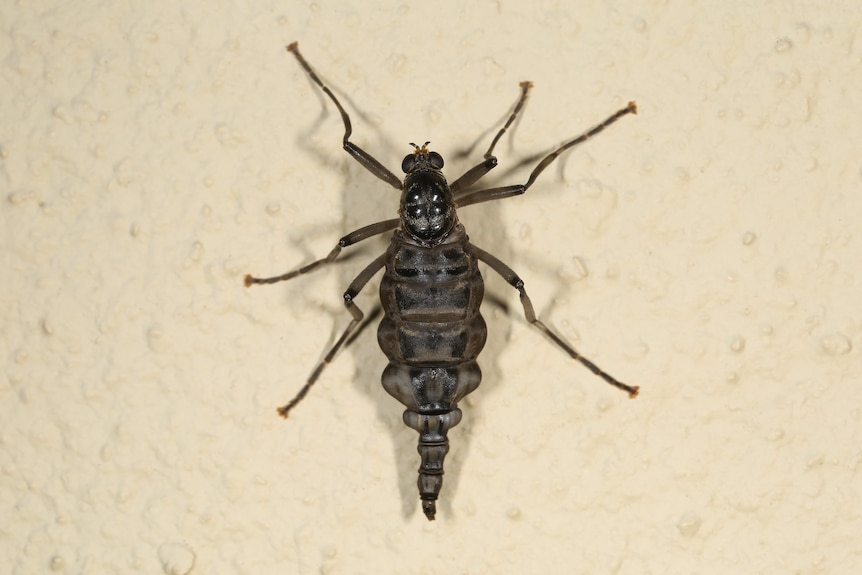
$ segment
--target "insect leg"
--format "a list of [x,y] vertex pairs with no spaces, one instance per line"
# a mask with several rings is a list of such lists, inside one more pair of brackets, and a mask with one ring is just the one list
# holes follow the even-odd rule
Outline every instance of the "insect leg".
[[462,193],[459,197],[455,199],[456,207],[463,207],[478,203],[500,199],[523,194],[526,190],[524,185],[519,184],[487,189],[471,190],[466,193]]
[[319,78],[301,54],[298,47],[298,42],[293,42],[285,48],[296,57],[300,64],[309,76],[335,104],[341,116],[345,129],[343,144],[344,150],[370,172],[383,181],[400,190],[402,185],[401,180],[390,171],[371,155],[349,140],[352,133],[352,125],[348,114],[334,94]]
[[350,346],[364,331],[369,325],[379,318],[382,313],[382,307],[378,302],[371,311],[367,313],[361,323],[353,332],[343,345],[346,348]]
[[637,107],[635,101],[630,101],[625,108],[619,110],[604,120],[599,124],[573,139],[565,143],[549,154],[533,169],[524,187],[525,191],[530,187],[542,171],[566,150],[579,144],[596,135],[625,115],[637,113]]
[[246,287],[256,284],[269,284],[287,280],[306,273],[335,260],[343,248],[354,244],[366,239],[393,229],[397,227],[400,220],[396,218],[371,224],[354,231],[341,238],[333,250],[325,257],[310,263],[298,269],[279,276],[267,278],[258,278],[247,274],[244,280]]
[[522,185],[507,186],[499,188],[464,192],[454,197],[459,207],[523,194],[535,181],[540,174],[558,157],[565,151],[596,135],[623,116],[637,113],[637,107],[635,102],[629,102],[627,106],[619,110],[592,128],[573,139],[566,142],[543,158],[530,174],[526,183]]
[[[506,122],[493,139],[489,148],[483,156],[484,161],[470,169],[449,186],[456,198],[457,198],[460,192],[468,188],[486,174],[497,165],[497,159],[493,154],[493,150],[500,139],[514,121],[521,110],[526,100],[529,90],[532,86],[532,83],[528,81],[520,82],[521,94],[516,103],[515,107]],[[458,205],[464,205],[459,202]]]
[[524,288],[524,283],[518,275],[504,263],[494,256],[471,244],[471,246],[475,251],[477,258],[488,265],[511,285],[519,291],[521,301],[524,311],[526,320],[545,334],[550,340],[567,353],[571,357],[581,363],[591,371],[611,385],[628,393],[631,399],[638,395],[639,387],[624,384],[605,372],[591,361],[578,352],[537,318],[532,303]]
[[277,411],[282,417],[287,418],[290,411],[302,400],[319,377],[326,366],[331,362],[342,345],[351,338],[352,334],[362,322],[364,314],[354,302],[355,298],[375,273],[384,267],[386,254],[384,253],[368,265],[349,285],[343,296],[345,305],[352,317],[352,321],[320,362],[315,368],[307,381],[293,399],[283,406],[279,407]]
[[521,93],[513,111],[504,125],[497,133],[488,149],[484,155],[485,159],[492,157],[493,150],[498,142],[516,118],[526,101],[529,90],[534,86],[531,81],[523,81],[518,85],[521,89]]

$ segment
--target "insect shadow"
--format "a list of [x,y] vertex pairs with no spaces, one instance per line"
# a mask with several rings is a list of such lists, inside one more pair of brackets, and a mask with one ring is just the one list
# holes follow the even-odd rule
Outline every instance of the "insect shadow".
[[518,292],[525,319],[558,347],[609,384],[635,397],[639,388],[620,382],[574,349],[537,317],[521,277],[500,259],[471,242],[456,212],[458,208],[524,194],[535,182],[540,174],[566,150],[596,135],[623,116],[637,112],[633,101],[589,130],[557,147],[534,166],[525,183],[487,187],[489,179],[477,184],[498,165],[493,150],[522,110],[532,83],[522,81],[520,95],[508,119],[497,132],[481,161],[449,183],[443,175],[444,158],[425,144],[409,144],[415,149],[402,160],[403,181],[371,154],[352,141],[352,119],[334,93],[323,83],[293,43],[288,47],[307,74],[338,110],[344,126],[343,148],[356,163],[401,194],[397,216],[361,226],[342,237],[328,255],[282,275],[264,278],[245,276],[245,285],[276,283],[294,278],[335,262],[343,249],[382,235],[389,237],[389,247],[351,280],[342,298],[352,320],[321,361],[296,396],[277,411],[285,418],[301,402],[339,350],[368,322],[357,298],[376,274],[383,272],[378,295],[383,317],[378,328],[378,344],[389,360],[381,378],[384,389],[406,407],[402,417],[404,424],[419,433],[418,449],[421,459],[417,484],[424,514],[429,521],[435,519],[437,500],[443,484],[443,462],[449,450],[448,432],[463,419],[457,404],[478,387],[483,377],[476,359],[486,344],[487,328],[480,309],[485,292],[484,276],[478,268],[481,262]]

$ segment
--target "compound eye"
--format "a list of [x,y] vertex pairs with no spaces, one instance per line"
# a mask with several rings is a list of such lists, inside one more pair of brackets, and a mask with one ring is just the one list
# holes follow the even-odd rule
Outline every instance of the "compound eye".
[[414,154],[409,154],[403,159],[402,164],[402,169],[404,173],[410,173],[414,168],[416,163]]
[[438,170],[443,167],[444,163],[442,156],[438,152],[431,151],[429,154],[429,158],[432,168]]

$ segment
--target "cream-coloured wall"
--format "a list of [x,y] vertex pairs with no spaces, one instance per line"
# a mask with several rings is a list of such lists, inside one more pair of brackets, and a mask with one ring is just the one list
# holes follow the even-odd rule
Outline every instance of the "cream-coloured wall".
[[[1,7],[0,172],[2,280],[0,411],[0,572],[16,574],[535,573],[759,573],[844,574],[862,570],[862,402],[859,395],[862,336],[860,214],[862,12],[857,2],[710,3],[418,2],[155,2],[7,2]],[[354,140],[396,171],[410,141],[428,141],[446,157],[450,180],[479,157],[488,136],[467,160],[456,154],[503,118],[524,79],[536,85],[515,135],[500,142],[496,182],[521,183],[528,170],[507,170],[528,154],[548,150],[634,98],[640,111],[561,159],[522,197],[462,210],[472,238],[521,272],[540,316],[610,373],[642,388],[635,401],[603,384],[524,324],[515,292],[494,278],[487,289],[510,307],[486,307],[491,335],[483,356],[484,384],[464,404],[464,422],[454,430],[437,522],[422,517],[415,489],[415,433],[400,424],[401,407],[378,384],[384,361],[371,330],[336,360],[288,422],[276,417],[275,407],[291,398],[349,318],[340,302],[343,288],[384,245],[374,241],[350,260],[287,284],[244,289],[243,274],[278,274],[325,254],[344,232],[393,215],[398,196],[342,153],[340,119],[283,48],[293,39],[345,102],[354,119]],[[370,310],[375,290],[370,285],[359,304]]]

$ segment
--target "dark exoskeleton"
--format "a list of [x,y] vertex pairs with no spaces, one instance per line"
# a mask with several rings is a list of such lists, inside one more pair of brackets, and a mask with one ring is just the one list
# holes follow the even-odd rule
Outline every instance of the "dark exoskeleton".
[[245,277],[246,285],[282,282],[334,261],[343,248],[373,236],[393,231],[389,249],[365,268],[345,291],[344,302],[353,320],[318,365],[298,394],[278,411],[284,418],[304,397],[326,366],[359,326],[365,316],[353,300],[376,272],[386,269],[380,286],[380,302],[384,314],[378,330],[378,343],[390,361],[382,375],[383,388],[405,406],[403,422],[419,433],[418,451],[421,457],[418,485],[424,513],[429,520],[435,519],[436,503],[442,484],[443,462],[448,450],[448,431],[462,420],[458,402],[478,387],[482,374],[476,360],[485,343],[487,332],[480,310],[485,287],[477,264],[481,261],[498,273],[519,292],[526,319],[571,356],[607,382],[635,397],[639,388],[618,381],[576,351],[536,317],[522,280],[499,259],[471,244],[463,226],[458,221],[455,208],[523,194],[547,166],[564,151],[589,138],[626,114],[637,112],[633,102],[583,134],[561,145],[538,163],[524,184],[475,190],[470,187],[497,165],[492,149],[520,112],[532,84],[521,82],[521,94],[505,125],[499,130],[482,161],[449,185],[441,171],[444,161],[438,153],[411,143],[415,150],[403,159],[404,183],[377,160],[349,140],[352,130],[349,116],[333,93],[323,84],[300,53],[296,42],[287,47],[311,78],[337,106],[345,127],[343,149],[373,174],[401,192],[399,217],[366,226],[343,237],[328,256],[284,275],[270,278]]

